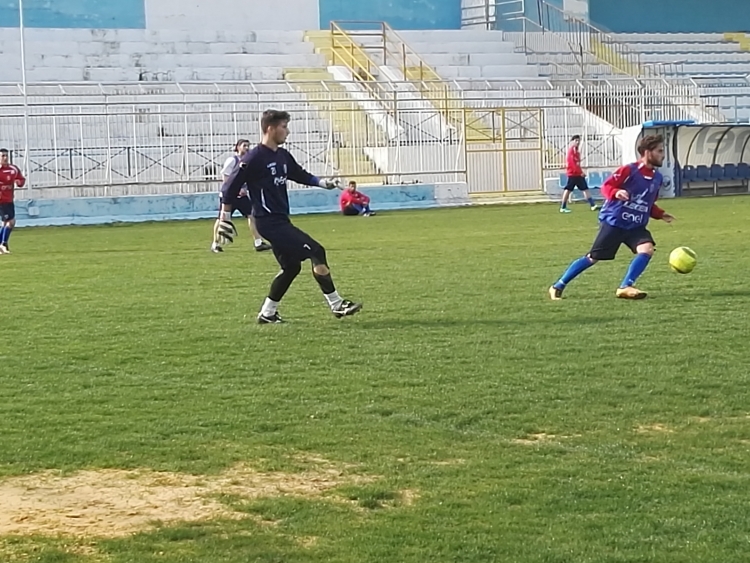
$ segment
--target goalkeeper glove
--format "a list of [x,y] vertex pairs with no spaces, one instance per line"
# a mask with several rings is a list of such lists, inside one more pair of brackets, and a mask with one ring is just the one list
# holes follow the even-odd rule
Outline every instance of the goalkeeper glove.
[[218,236],[220,244],[229,244],[233,243],[234,238],[238,233],[236,228],[231,219],[231,214],[227,213],[223,213],[219,223],[218,232]]
[[340,188],[340,179],[321,179],[319,185],[320,187],[328,190]]

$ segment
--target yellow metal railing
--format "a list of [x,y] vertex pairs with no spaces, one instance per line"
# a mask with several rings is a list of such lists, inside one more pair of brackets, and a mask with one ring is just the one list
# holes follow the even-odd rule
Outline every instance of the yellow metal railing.
[[355,80],[359,81],[372,97],[380,102],[384,109],[389,110],[392,101],[384,90],[378,86],[378,81],[373,71],[378,67],[377,62],[372,59],[359,43],[336,22],[331,22],[331,28],[330,59],[333,65],[342,65],[350,71]]
[[[443,80],[437,72],[386,22],[346,21],[338,21],[331,24],[333,45],[346,52],[346,55],[338,54],[336,60],[359,68],[368,76],[372,76],[372,68],[382,64],[398,70],[405,80],[414,86],[422,98],[431,103],[444,118],[448,124],[463,132],[468,140],[475,142],[492,142],[493,132],[470,109],[468,116],[464,115],[466,107],[462,99],[461,93],[450,82]],[[364,69],[363,60],[369,61]]]

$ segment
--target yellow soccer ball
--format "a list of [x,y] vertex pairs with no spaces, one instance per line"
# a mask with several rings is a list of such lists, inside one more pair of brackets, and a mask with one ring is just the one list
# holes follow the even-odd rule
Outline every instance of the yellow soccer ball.
[[697,263],[697,255],[693,250],[687,247],[678,247],[671,252],[669,258],[669,265],[673,271],[682,274],[688,274],[694,269]]

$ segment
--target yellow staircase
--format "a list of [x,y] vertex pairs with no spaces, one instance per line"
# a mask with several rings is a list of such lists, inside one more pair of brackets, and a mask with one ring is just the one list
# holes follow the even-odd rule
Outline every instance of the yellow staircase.
[[[297,91],[305,94],[309,102],[315,107],[322,118],[330,122],[337,139],[330,151],[331,160],[339,175],[363,185],[380,183],[381,173],[364,151],[364,147],[374,147],[387,146],[387,141],[381,131],[369,121],[368,117],[357,101],[350,97],[345,88],[337,82],[332,74],[323,68],[287,68],[284,73],[284,78],[292,84]],[[330,31],[311,31],[306,33],[305,40],[313,43],[316,52],[325,55],[330,63],[332,47]]]
[[[442,114],[446,121],[464,134],[466,143],[498,143],[498,131],[487,125],[486,121],[471,108],[467,106],[458,93],[403,40],[386,22],[381,23],[382,44],[376,47],[385,64],[399,68],[405,79],[413,84],[423,98],[431,102],[438,112]],[[347,33],[334,22],[331,26],[343,33]]]

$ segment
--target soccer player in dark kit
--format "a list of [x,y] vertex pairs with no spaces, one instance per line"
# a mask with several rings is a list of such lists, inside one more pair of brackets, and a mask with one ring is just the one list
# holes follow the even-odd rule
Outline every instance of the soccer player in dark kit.
[[600,229],[589,253],[573,262],[559,280],[548,289],[551,300],[560,300],[567,285],[576,277],[600,260],[613,260],[622,244],[628,246],[635,256],[620,286],[616,291],[616,297],[626,299],[643,299],[648,295],[635,287],[635,282],[647,267],[655,249],[654,239],[646,227],[650,218],[660,219],[670,223],[675,219],[655,204],[663,181],[662,175],[656,170],[662,165],[665,156],[663,137],[650,135],[643,138],[638,145],[639,161],[619,168],[605,183],[601,190],[606,200],[599,215]]
[[262,237],[270,243],[281,270],[273,280],[268,295],[257,317],[259,324],[274,324],[283,322],[277,311],[279,303],[301,270],[301,263],[309,259],[312,264],[313,277],[319,285],[334,316],[340,318],[352,315],[361,310],[362,304],[341,298],[335,288],[327,262],[325,249],[313,238],[292,224],[289,217],[290,211],[286,179],[305,185],[333,189],[338,187],[338,182],[317,178],[302,168],[288,151],[282,147],[288,136],[289,113],[283,111],[267,110],[262,114],[261,125],[263,136],[262,142],[243,156],[239,166],[222,186],[222,213],[220,231],[231,236],[237,231],[231,221],[232,204],[243,185],[247,186],[257,227]]

